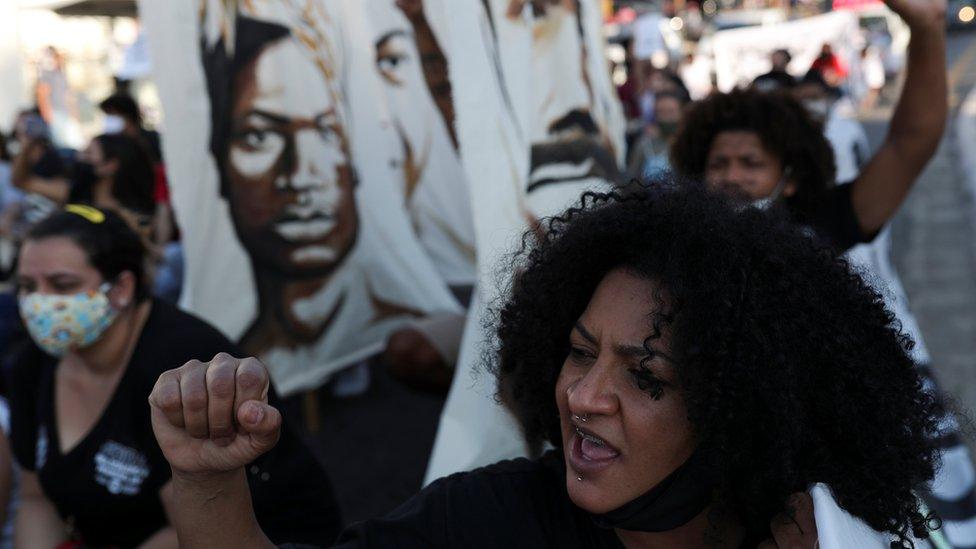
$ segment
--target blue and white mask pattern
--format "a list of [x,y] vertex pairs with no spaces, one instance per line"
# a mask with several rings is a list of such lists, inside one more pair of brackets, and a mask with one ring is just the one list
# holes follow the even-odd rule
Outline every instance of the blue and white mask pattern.
[[106,282],[96,290],[72,295],[58,295],[35,293],[24,295],[19,298],[19,308],[21,316],[31,337],[38,346],[47,353],[60,358],[70,349],[78,349],[86,347],[97,341],[117,316],[117,312],[110,304],[106,293],[111,286]]

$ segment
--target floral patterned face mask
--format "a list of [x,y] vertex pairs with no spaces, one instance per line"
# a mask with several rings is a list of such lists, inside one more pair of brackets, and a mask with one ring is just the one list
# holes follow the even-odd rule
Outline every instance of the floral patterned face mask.
[[60,295],[33,293],[24,295],[19,298],[19,308],[21,316],[32,339],[45,352],[56,357],[61,357],[70,349],[78,349],[86,347],[97,341],[114,320],[118,313],[110,304],[106,294],[111,286],[107,281],[96,290],[72,295]]

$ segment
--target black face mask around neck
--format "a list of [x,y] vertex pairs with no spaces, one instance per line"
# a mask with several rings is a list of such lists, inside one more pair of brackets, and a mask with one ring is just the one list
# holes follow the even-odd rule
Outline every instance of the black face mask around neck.
[[616,509],[604,514],[590,516],[595,524],[602,528],[650,532],[662,532],[671,530],[686,524],[702,512],[712,501],[715,484],[711,468],[707,466],[701,452],[695,451],[690,458],[667,477],[646,493]]

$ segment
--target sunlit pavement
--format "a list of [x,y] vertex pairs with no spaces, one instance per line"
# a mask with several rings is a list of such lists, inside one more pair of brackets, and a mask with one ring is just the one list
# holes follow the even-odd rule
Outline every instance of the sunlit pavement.
[[[961,409],[976,412],[976,208],[974,204],[976,153],[976,111],[973,107],[976,102],[976,32],[950,34],[948,51],[951,116],[946,133],[937,155],[926,170],[894,222],[892,249],[893,262],[899,273],[933,359],[933,366],[942,388],[955,397]],[[863,118],[874,148],[882,137],[891,113],[891,105],[883,106]],[[970,430],[966,435],[971,447],[976,446],[976,434]],[[970,96],[969,111],[960,108]]]

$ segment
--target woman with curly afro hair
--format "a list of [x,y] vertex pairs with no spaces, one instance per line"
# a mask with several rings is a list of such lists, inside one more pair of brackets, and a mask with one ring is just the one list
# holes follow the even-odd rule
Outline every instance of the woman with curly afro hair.
[[[494,360],[501,398],[515,413],[528,437],[554,448],[536,460],[519,459],[440,479],[384,518],[353,525],[339,540],[342,547],[521,547],[600,548],[638,547],[697,548],[815,547],[818,536],[807,488],[824,482],[843,509],[906,546],[928,534],[929,522],[913,492],[933,476],[935,451],[931,441],[939,409],[905,352],[911,342],[901,335],[878,295],[829,250],[813,242],[787,221],[692,186],[613,195],[586,195],[580,206],[549,222],[546,234],[527,243],[512,265],[515,276],[507,302],[498,311]],[[175,517],[182,547],[270,547],[251,517],[242,466],[273,445],[280,418],[261,396],[268,384],[266,371],[256,360],[221,357],[208,364],[192,363],[162,375],[150,399],[157,438],[174,471]],[[191,407],[192,400],[209,401],[209,418],[237,418],[232,436],[215,445],[207,428],[208,407]]]
[[[713,95],[691,108],[673,143],[671,151],[672,167],[679,173],[704,179],[711,187],[765,205],[784,208],[793,219],[839,250],[849,250],[847,259],[865,271],[867,278],[879,284],[903,327],[916,341],[913,357],[932,391],[939,391],[929,355],[901,283],[889,259],[890,231],[883,229],[899,207],[938,145],[947,112],[945,83],[944,28],[941,14],[945,4],[939,0],[896,1],[889,4],[913,27],[906,82],[886,140],[852,182],[849,174],[835,187],[834,154],[821,125],[792,97],[800,97],[799,88],[792,95],[752,90]],[[957,547],[976,547],[976,484],[971,456],[958,432],[958,423],[947,415],[938,439],[944,466],[922,495],[928,505],[942,517],[949,540]]]
[[822,125],[811,118],[802,105],[784,93],[765,93],[755,90],[739,90],[726,94],[713,94],[690,109],[671,147],[671,166],[683,176],[704,180],[710,187],[766,205],[781,202],[797,221],[811,228],[838,249],[845,250],[858,243],[871,241],[898,209],[920,173],[936,151],[945,126],[948,108],[944,15],[947,0],[885,0],[889,7],[901,16],[911,29],[905,84],[883,144],[851,184],[834,187],[835,167],[831,148],[823,133]]

